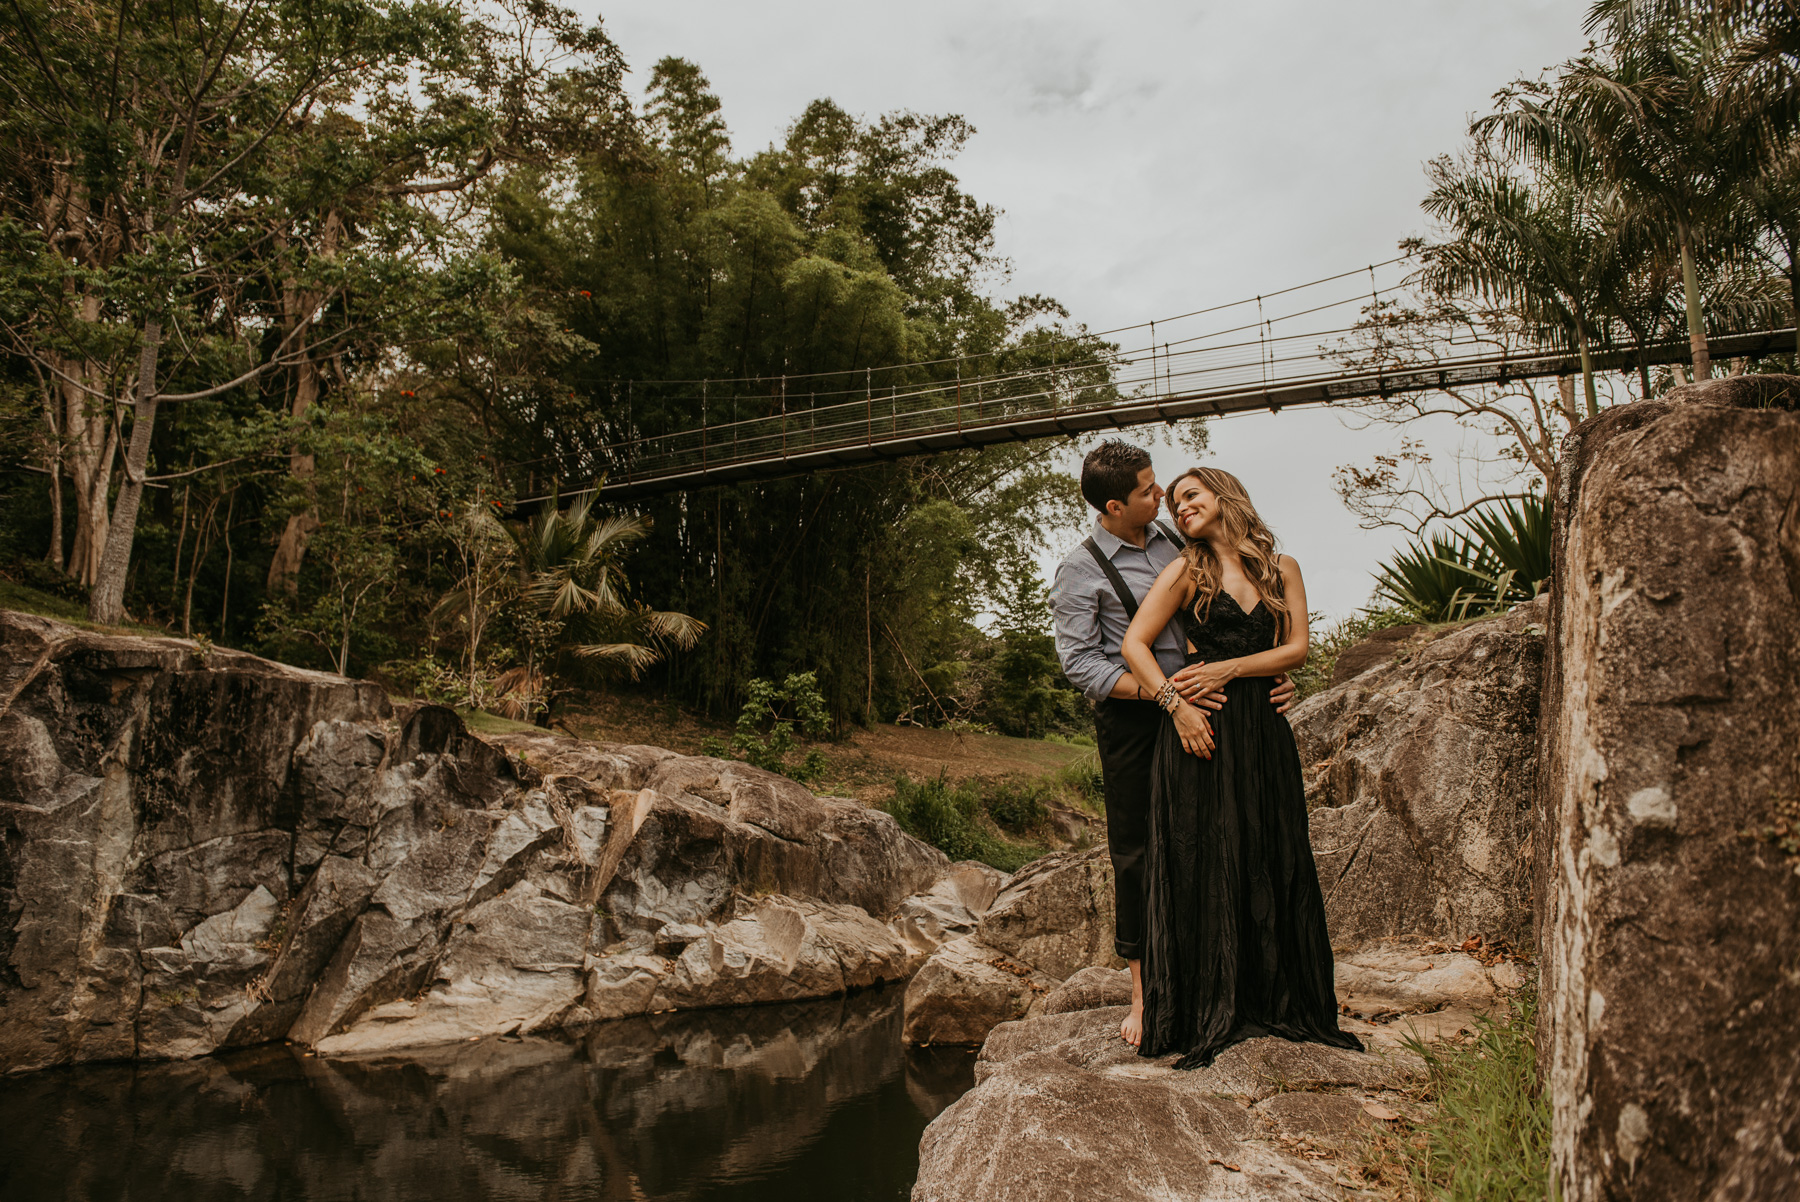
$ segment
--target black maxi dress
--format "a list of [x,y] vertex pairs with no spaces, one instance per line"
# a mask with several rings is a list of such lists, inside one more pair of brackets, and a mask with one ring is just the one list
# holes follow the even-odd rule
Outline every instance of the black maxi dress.
[[[1172,720],[1163,722],[1153,761],[1147,858],[1146,935],[1142,966],[1145,1001],[1142,1057],[1182,1053],[1177,1068],[1203,1067],[1235,1042],[1266,1035],[1360,1049],[1356,1036],[1338,1030],[1333,961],[1308,830],[1301,768],[1291,728],[1269,701],[1273,678],[1248,676],[1226,684],[1224,708],[1210,717],[1216,745],[1210,761],[1184,751]],[[1184,610],[1191,663],[1234,659],[1268,650],[1275,646],[1276,618],[1260,600],[1249,613],[1221,589],[1203,623]]]

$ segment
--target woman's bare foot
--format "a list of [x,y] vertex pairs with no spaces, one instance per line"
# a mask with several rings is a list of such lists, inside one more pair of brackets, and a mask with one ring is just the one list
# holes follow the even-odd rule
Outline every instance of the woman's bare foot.
[[1122,1040],[1134,1048],[1141,1046],[1143,1027],[1143,1016],[1144,1002],[1141,969],[1141,961],[1136,959],[1128,961],[1132,982],[1132,998],[1130,1011],[1121,1024],[1120,1033]]
[[1141,998],[1134,1000],[1127,1016],[1122,1021],[1120,1031],[1121,1037],[1126,1043],[1135,1048],[1141,1046],[1143,1023],[1143,1008]]

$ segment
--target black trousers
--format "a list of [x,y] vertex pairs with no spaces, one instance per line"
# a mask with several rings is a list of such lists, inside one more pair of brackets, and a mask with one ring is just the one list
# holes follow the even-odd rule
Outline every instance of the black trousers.
[[1167,717],[1153,701],[1108,698],[1098,703],[1095,713],[1097,750],[1102,770],[1110,857],[1114,871],[1115,909],[1115,951],[1126,960],[1141,959],[1144,937],[1145,853],[1149,819],[1150,777],[1158,730]]

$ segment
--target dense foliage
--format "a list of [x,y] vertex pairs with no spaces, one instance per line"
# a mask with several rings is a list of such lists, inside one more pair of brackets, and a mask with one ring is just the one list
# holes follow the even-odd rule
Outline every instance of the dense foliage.
[[8,450],[0,466],[0,556],[15,578],[66,575],[98,621],[134,619],[532,717],[575,683],[654,670],[668,692],[717,714],[734,712],[755,682],[811,672],[832,720],[974,721],[1025,734],[1079,724],[1083,711],[1054,666],[1034,563],[1043,531],[1080,514],[1071,480],[1047,467],[1060,441],[669,495],[625,512],[588,504],[582,491],[629,459],[630,442],[700,422],[769,414],[791,395],[904,388],[936,372],[992,373],[1053,361],[1092,388],[1110,388],[1111,356],[1048,298],[995,299],[1007,269],[993,249],[994,210],[965,194],[948,165],[975,130],[961,118],[902,112],[865,120],[815,101],[773,147],[740,157],[701,69],[675,58],[654,65],[643,97],[627,94],[623,57],[602,30],[546,3],[205,3],[173,9],[36,2],[0,19],[0,74],[10,95],[0,120],[0,332],[8,343],[0,403]]
[[1445,533],[1433,533],[1400,550],[1377,570],[1377,598],[1423,622],[1449,622],[1496,613],[1536,596],[1550,580],[1553,554],[1549,506],[1533,495],[1521,499],[1496,501],[1462,519],[1460,526]]

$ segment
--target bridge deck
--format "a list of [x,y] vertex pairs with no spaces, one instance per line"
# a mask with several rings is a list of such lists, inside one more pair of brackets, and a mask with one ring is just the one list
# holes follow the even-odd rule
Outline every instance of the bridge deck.
[[[1560,352],[1527,357],[1479,356],[1445,359],[1428,366],[1392,372],[1335,372],[1275,380],[1237,381],[1204,390],[1147,390],[1150,394],[1085,404],[1081,396],[1097,390],[1051,386],[1022,395],[989,397],[962,386],[937,388],[907,408],[880,395],[656,436],[608,449],[625,460],[601,488],[602,497],[620,500],[733,481],[791,476],[825,468],[901,458],[947,450],[1266,409],[1274,413],[1289,407],[1513,380],[1579,374],[1576,356]],[[1719,336],[1709,340],[1713,358],[1753,357],[1794,350],[1794,329]],[[1596,354],[1595,371],[1635,370],[1638,360],[1634,351]],[[1686,361],[1690,348],[1683,342],[1659,344],[1647,352],[1651,365]]]

